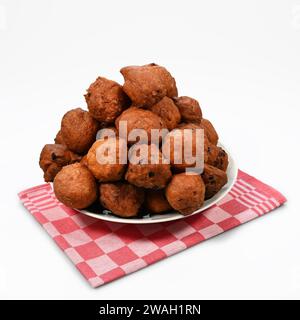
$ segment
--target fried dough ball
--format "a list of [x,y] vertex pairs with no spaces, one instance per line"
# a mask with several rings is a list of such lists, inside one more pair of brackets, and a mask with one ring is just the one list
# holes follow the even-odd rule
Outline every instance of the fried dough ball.
[[[125,171],[126,167],[127,153],[127,146],[125,140],[117,138],[111,137],[110,138],[98,140],[92,146],[87,155],[87,165],[89,169],[93,174],[100,182],[104,182],[117,181],[121,179]],[[122,162],[122,157],[126,157]]]
[[205,185],[201,177],[196,174],[191,174],[181,173],[173,176],[172,180],[166,189],[166,197],[169,203],[174,209],[178,211],[184,215],[188,215],[201,208],[204,202],[205,192]]
[[134,107],[130,107],[130,108],[124,111],[116,120],[116,127],[120,135],[120,122],[122,121],[126,122],[127,126],[128,138],[128,143],[132,144],[136,142],[135,138],[130,138],[129,133],[134,129],[142,129],[146,131],[147,135],[144,139],[141,137],[141,141],[146,140],[143,142],[150,141],[151,135],[151,129],[160,129],[166,128],[164,121],[157,115],[151,111],[138,108]]
[[123,89],[130,98],[134,106],[141,107],[149,107],[155,104],[161,100],[164,96],[173,97],[177,97],[178,94],[175,80],[167,70],[163,67],[153,63],[148,65],[140,66],[130,66],[122,68],[120,71],[124,78],[125,82],[123,86]]
[[81,154],[85,154],[89,149],[96,139],[96,135],[99,127],[99,123],[86,111],[82,110],[81,108],[77,108],[69,111],[64,116],[61,123],[61,132],[63,140],[69,149],[77,153]]
[[127,96],[124,92],[121,85],[120,85],[114,81],[107,79],[103,77],[98,77],[95,82],[90,85],[85,96],[89,111],[93,118],[94,118],[100,122],[109,123],[113,123],[118,115],[122,112],[123,109],[129,106],[129,100]]
[[136,144],[130,149],[129,154],[129,164],[128,169],[126,173],[125,178],[128,182],[135,185],[139,187],[160,189],[165,187],[170,179],[172,175],[169,164],[164,164],[162,154],[159,150],[155,145],[141,144]]
[[64,204],[68,207],[78,209],[82,209],[86,208],[95,202],[97,198],[97,185],[95,179],[89,170],[84,166],[79,163],[75,163],[64,167],[56,176],[53,184],[54,192],[58,200]]
[[54,140],[55,144],[57,144],[66,145],[62,136],[61,130],[59,130]]
[[206,189],[205,194],[205,198],[206,200],[211,198],[221,190],[223,186],[227,184],[228,180],[227,173],[215,167],[205,164],[203,173],[202,174],[202,178],[205,184]]
[[[196,157],[197,149],[196,133],[195,129],[199,129],[199,126],[188,125],[186,126],[182,126],[179,128],[172,131],[167,135],[164,138],[162,146],[162,152],[165,158],[169,160],[172,167],[177,171],[184,171],[188,168],[195,168],[201,162],[207,162],[207,152],[209,143],[207,138],[204,134],[203,144],[201,140],[198,147],[200,152],[199,156],[196,161],[193,157]],[[191,148],[191,154],[185,156],[185,151],[187,147]],[[192,139],[188,138],[191,130]],[[201,148],[204,148],[203,153],[201,152]],[[183,130],[189,130],[187,133]]]
[[59,144],[46,144],[42,150],[40,156],[39,164],[41,168],[44,172],[44,178],[45,182],[50,182],[54,179],[57,174],[64,166],[77,162],[81,160],[80,156],[67,149],[67,147],[63,145]]
[[181,96],[183,97],[174,98],[175,103],[179,110],[183,121],[190,122],[201,122],[202,118],[202,111],[198,102],[198,101],[192,98],[185,96]]
[[160,213],[172,210],[172,208],[168,202],[165,195],[165,190],[148,190],[146,193],[145,205],[148,210],[153,213]]
[[202,118],[200,125],[200,127],[204,129],[205,134],[207,135],[208,139],[213,145],[217,145],[219,139],[218,134],[215,129],[211,122],[209,120]]
[[168,130],[172,130],[177,127],[178,124],[180,123],[181,117],[180,113],[178,109],[174,103],[173,100],[168,97],[164,97],[156,104],[151,107],[150,110],[162,118],[162,119],[165,123]]
[[208,156],[206,163],[222,170],[226,172],[229,162],[227,153],[220,147],[218,147],[212,144],[209,144],[207,152]]
[[126,218],[132,217],[137,215],[140,208],[144,200],[144,191],[141,189],[129,184],[120,182],[118,183],[104,183],[100,185],[100,201],[103,207],[109,210],[116,215]]

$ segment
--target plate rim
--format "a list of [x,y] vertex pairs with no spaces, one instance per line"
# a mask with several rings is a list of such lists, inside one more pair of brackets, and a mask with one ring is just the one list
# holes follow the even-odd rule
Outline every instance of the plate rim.
[[[202,212],[210,208],[214,205],[219,202],[226,197],[231,190],[235,183],[237,179],[238,173],[238,167],[236,162],[232,155],[225,146],[221,143],[217,144],[224,149],[228,155],[229,159],[229,168],[231,168],[233,175],[232,179],[227,184],[225,187],[226,189],[221,196],[217,194],[212,198],[206,201],[208,204],[201,207],[201,208],[189,215],[181,215],[180,213],[176,212],[155,215],[158,217],[153,216],[152,219],[146,218],[132,218],[128,219],[116,216],[110,215],[105,215],[97,213],[90,212],[85,210],[73,209],[78,212],[91,217],[101,220],[114,223],[133,224],[150,224],[161,223],[179,220],[187,218],[193,216]],[[174,216],[168,217],[167,215],[171,214]]]

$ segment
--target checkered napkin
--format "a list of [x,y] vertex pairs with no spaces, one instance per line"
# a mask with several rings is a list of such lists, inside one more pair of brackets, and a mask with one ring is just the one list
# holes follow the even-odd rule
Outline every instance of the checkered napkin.
[[19,193],[19,197],[28,210],[72,261],[77,268],[94,288],[131,273],[201,242],[262,215],[282,205],[287,200],[278,191],[239,170],[238,179],[230,193],[221,201],[203,213],[180,220],[171,222],[154,224],[140,225],[125,224],[106,222],[86,216],[62,205],[55,197],[49,184],[34,187]]

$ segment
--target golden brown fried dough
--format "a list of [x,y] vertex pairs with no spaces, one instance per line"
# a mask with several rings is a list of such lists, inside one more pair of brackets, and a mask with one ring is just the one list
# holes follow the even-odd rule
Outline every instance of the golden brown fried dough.
[[[126,173],[125,178],[128,182],[135,185],[139,187],[160,189],[165,187],[170,179],[172,175],[169,164],[164,164],[162,155],[158,148],[154,145],[141,144],[143,145],[135,145],[130,149],[129,154],[129,164],[128,169]],[[132,159],[137,156],[136,155],[137,152],[139,154],[139,158]],[[133,164],[133,160],[138,160],[137,163]]]
[[130,98],[134,106],[141,107],[149,107],[155,104],[161,100],[164,96],[173,97],[177,97],[178,93],[177,91],[175,79],[171,75],[165,68],[153,63],[148,65],[140,66],[130,66],[122,68],[120,71],[124,78],[125,82],[123,86],[123,89]]
[[[177,171],[184,171],[188,168],[194,168],[197,164],[194,158],[197,153],[197,146],[196,133],[195,129],[199,129],[199,126],[195,125],[195,126],[188,124],[181,127],[172,131],[163,139],[162,150],[164,157],[170,161],[172,167]],[[200,140],[198,147],[200,151],[203,147],[203,154],[201,151],[198,158],[198,162],[204,161],[202,162],[207,162],[207,152],[209,143],[207,138],[204,134],[203,141]],[[191,152],[190,156],[184,154],[184,148],[188,148],[189,146],[192,152]],[[188,139],[188,135],[185,134],[189,133],[190,135],[190,130],[192,139]],[[184,131],[185,129],[189,132]]]
[[203,128],[206,135],[208,139],[213,145],[217,145],[219,139],[218,134],[215,129],[211,122],[209,120],[202,118],[200,125],[201,128]]
[[186,122],[201,122],[202,118],[202,111],[198,102],[198,101],[192,98],[185,96],[181,96],[183,97],[174,98],[175,103],[178,108],[181,115],[182,120]]
[[99,123],[93,118],[91,116],[88,112],[78,108],[68,111],[64,116],[61,123],[61,132],[63,140],[69,149],[77,153],[81,154],[85,154],[89,149],[96,139],[96,135],[99,127]]
[[120,182],[118,183],[104,183],[100,185],[100,201],[103,207],[109,210],[116,215],[126,218],[132,217],[137,215],[140,208],[144,200],[144,191],[141,189],[129,184]]
[[146,193],[145,205],[148,210],[152,213],[160,213],[172,210],[172,208],[168,202],[165,195],[165,190],[148,190]]
[[205,194],[205,198],[206,200],[211,198],[221,190],[223,186],[227,184],[228,180],[227,173],[215,167],[205,164],[203,173],[202,174],[202,178],[205,184],[206,190]]
[[122,110],[129,106],[129,100],[127,96],[124,92],[121,85],[120,85],[114,81],[101,77],[98,77],[95,82],[90,85],[85,96],[89,111],[93,118],[94,118],[100,122],[109,123],[113,123],[117,116],[121,114]]
[[226,171],[228,167],[229,161],[227,153],[220,147],[218,147],[212,144],[209,144],[207,151],[208,156],[206,161],[204,161],[208,164],[220,169],[226,172]]
[[83,167],[80,163],[76,163],[71,165],[65,166],[55,177],[53,185],[55,194],[58,200],[67,206],[71,208],[82,209],[86,208],[95,202],[97,198],[97,185],[95,179],[89,170],[84,166]]
[[178,124],[180,123],[181,117],[180,113],[178,109],[174,103],[173,100],[168,97],[164,97],[156,104],[151,107],[150,110],[162,118],[162,119],[165,123],[168,130],[172,130],[177,127]]
[[44,178],[45,182],[52,182],[56,175],[64,166],[77,162],[81,160],[80,156],[68,150],[66,146],[59,144],[46,144],[42,150],[40,156],[39,164],[41,168],[44,172]]
[[[126,169],[126,164],[127,146],[125,141],[121,139],[117,138],[110,137],[110,138],[98,140],[92,146],[87,155],[87,165],[89,169],[93,174],[100,182],[104,182],[117,181],[121,179]],[[122,164],[121,161],[122,156],[124,155],[125,159]]]
[[202,179],[199,175],[193,174],[180,173],[173,176],[172,180],[166,189],[166,197],[169,203],[174,209],[178,211],[184,215],[188,215],[201,208],[204,202],[205,192],[205,187],[204,183]]
[[56,136],[54,140],[55,144],[57,144],[66,145],[62,136],[61,130],[60,129]]
[[150,141],[151,135],[151,129],[157,129],[162,130],[160,129],[166,128],[164,121],[157,115],[151,111],[138,108],[134,107],[130,107],[130,108],[124,111],[116,120],[116,127],[120,135],[120,122],[123,121],[127,124],[128,139],[128,143],[132,144],[136,142],[135,139],[130,139],[129,135],[132,130],[137,129],[144,129],[148,136],[144,138]]

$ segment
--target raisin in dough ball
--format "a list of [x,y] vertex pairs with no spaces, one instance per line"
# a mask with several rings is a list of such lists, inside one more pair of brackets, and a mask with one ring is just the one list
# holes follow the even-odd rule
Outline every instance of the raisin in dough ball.
[[174,98],[175,103],[179,110],[183,121],[188,122],[201,122],[202,118],[202,112],[199,104],[198,101],[192,98],[185,96],[183,96],[178,98]]
[[[171,165],[175,170],[180,172],[184,171],[188,168],[195,168],[198,162],[193,158],[197,156],[197,143],[198,141],[198,150],[200,150],[198,161],[207,162],[207,151],[209,143],[207,138],[204,134],[204,140],[197,141],[196,134],[196,129],[199,129],[199,125],[194,127],[189,125],[187,126],[182,126],[172,131],[164,138],[162,146],[162,152],[165,158],[169,160]],[[191,152],[189,156],[184,153],[185,148],[190,148]],[[188,139],[187,133],[191,135],[192,139]],[[203,148],[203,152],[201,152],[201,148]],[[190,131],[186,132],[185,129]]]
[[56,176],[53,184],[54,192],[58,200],[64,204],[68,207],[78,209],[82,209],[86,208],[95,202],[97,198],[97,185],[95,179],[89,170],[84,166],[79,163],[75,163],[64,167]]
[[127,155],[127,147],[126,143],[123,139],[115,138],[110,137],[110,138],[98,140],[92,146],[87,155],[87,165],[89,169],[95,177],[95,178],[101,182],[105,182],[116,181],[121,180],[126,168],[127,157],[123,162],[122,160],[122,156]]
[[220,147],[218,147],[212,144],[209,144],[207,151],[207,155],[208,155],[206,163],[222,170],[226,172],[229,163],[228,154]]
[[117,182],[119,183],[104,183],[100,185],[100,201],[103,207],[109,210],[116,215],[122,217],[127,218],[136,216],[144,200],[144,191],[141,189],[129,184],[125,183]]
[[178,94],[175,79],[171,75],[165,68],[153,63],[148,65],[140,66],[130,66],[122,68],[120,71],[124,78],[125,82],[123,86],[123,89],[130,98],[134,106],[141,107],[149,107],[155,104],[161,100],[164,96],[173,97],[177,97]]
[[205,184],[206,190],[205,195],[205,199],[209,199],[213,197],[216,194],[227,184],[228,180],[226,172],[223,171],[215,167],[205,164],[203,173],[202,174],[202,178]]
[[67,149],[67,147],[63,145],[59,144],[46,144],[41,151],[39,163],[40,167],[44,172],[44,178],[45,182],[50,182],[54,179],[57,174],[64,166],[77,162],[81,160],[80,156]]
[[172,210],[172,208],[168,202],[165,195],[165,190],[148,190],[146,193],[145,205],[148,210],[152,213],[156,213],[156,214]]
[[129,105],[129,100],[122,88],[122,86],[115,82],[102,77],[98,77],[95,82],[90,85],[85,96],[89,111],[93,118],[94,118],[100,122],[109,123],[113,123],[118,115],[120,115],[123,109]]
[[[129,162],[128,169],[126,173],[125,178],[128,182],[135,185],[139,187],[160,189],[165,187],[170,179],[172,175],[169,164],[164,164],[162,154],[159,150],[155,145],[149,145],[145,144],[139,145],[137,144],[132,147],[129,152]],[[136,157],[136,153],[138,153],[139,157],[134,159],[139,161],[134,161],[133,157]],[[131,163],[133,162],[139,162],[137,163]]]
[[205,192],[205,186],[203,181],[201,177],[196,174],[191,174],[181,173],[173,176],[172,180],[166,189],[166,197],[169,203],[174,209],[178,211],[184,215],[188,215],[201,208],[204,202]]
[[174,103],[173,100],[168,97],[165,97],[162,99],[156,104],[151,107],[150,110],[162,118],[162,119],[165,123],[168,130],[172,130],[175,129],[180,122],[181,121],[181,117],[180,113],[178,109]]
[[151,129],[157,129],[162,130],[160,129],[166,128],[164,121],[157,115],[151,111],[138,108],[134,107],[130,107],[130,108],[126,110],[117,118],[116,123],[116,127],[118,130],[119,134],[121,134],[120,127],[121,122],[127,126],[128,139],[128,143],[131,144],[137,142],[135,139],[130,139],[129,135],[132,130],[137,129],[141,129],[145,131],[146,135],[145,139],[149,139],[143,142],[149,142],[151,138]]
[[61,133],[63,140],[68,148],[69,149],[79,154],[85,154],[89,149],[96,139],[96,136],[99,126],[98,122],[86,111],[79,108],[68,111],[64,116],[61,123]]

